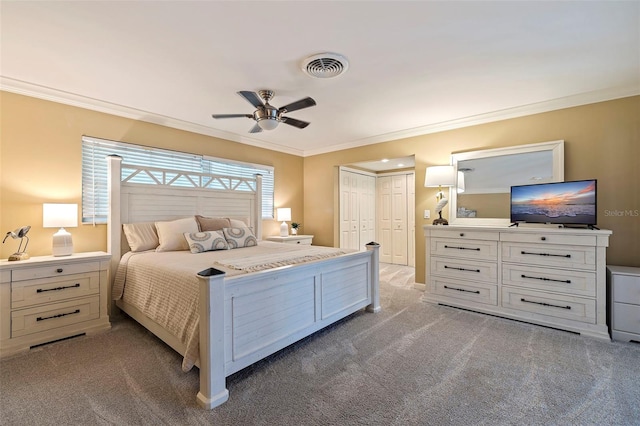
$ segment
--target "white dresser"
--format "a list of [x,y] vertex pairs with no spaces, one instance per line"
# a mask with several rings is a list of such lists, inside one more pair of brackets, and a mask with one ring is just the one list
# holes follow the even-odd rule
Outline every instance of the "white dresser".
[[609,335],[606,318],[606,249],[611,231],[549,227],[505,227],[441,226],[428,225],[424,228],[426,260],[426,288],[423,301],[463,308],[608,339]]
[[626,341],[632,341],[640,343],[640,268],[621,266],[607,265],[610,296],[610,323],[609,323],[613,340]]
[[110,328],[109,318],[107,312],[108,292],[107,272],[109,265],[110,255],[103,252],[80,253],[62,257],[45,256],[32,258],[22,261],[0,261],[0,356],[27,350],[34,346],[65,338]]

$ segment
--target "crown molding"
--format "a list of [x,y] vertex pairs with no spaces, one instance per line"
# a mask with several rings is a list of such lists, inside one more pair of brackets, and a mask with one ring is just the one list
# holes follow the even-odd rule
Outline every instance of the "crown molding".
[[385,142],[429,134],[541,113],[632,96],[640,95],[640,85],[635,85],[605,89],[555,99],[442,122],[394,132],[311,150],[299,150],[216,129],[198,124],[112,103],[6,77],[0,75],[0,89],[9,92],[132,119],[240,143],[283,153],[305,157]]
[[109,114],[125,118],[141,121],[204,135],[218,138],[266,149],[299,156],[303,156],[303,151],[266,142],[232,133],[219,130],[198,124],[146,111],[104,101],[18,80],[6,77],[0,75],[0,90],[81,108]]
[[338,149],[325,148],[304,151],[304,157],[320,154],[396,140],[457,129],[477,125],[547,112],[622,98],[640,95],[640,84],[583,93],[547,101],[520,106],[443,122],[428,125],[361,139],[340,145]]

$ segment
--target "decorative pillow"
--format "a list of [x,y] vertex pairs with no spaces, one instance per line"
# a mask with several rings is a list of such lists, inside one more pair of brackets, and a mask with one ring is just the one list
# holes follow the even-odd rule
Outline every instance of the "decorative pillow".
[[194,217],[190,217],[186,218],[165,222],[155,222],[159,240],[159,245],[156,249],[157,252],[168,251],[172,251],[189,250],[189,246],[184,236],[184,233],[195,233],[199,232],[198,225]]
[[237,219],[239,218],[229,218],[230,225],[227,227],[236,228],[251,228],[250,223],[250,218],[246,217],[248,218]]
[[155,224],[152,222],[139,223],[123,224],[123,230],[127,241],[131,251],[136,252],[149,250],[157,248],[159,244],[159,239],[156,230]]
[[217,217],[213,218],[196,215],[195,217],[198,224],[201,232],[212,231],[220,231],[224,228],[232,226],[228,218]]
[[240,248],[244,247],[257,246],[257,240],[250,229],[246,227],[239,227],[237,228],[224,228],[223,230],[224,236],[228,244],[230,249]]
[[217,250],[225,250],[230,249],[222,231],[206,231],[208,232],[185,233],[184,236],[189,245],[189,248],[192,253],[198,253]]

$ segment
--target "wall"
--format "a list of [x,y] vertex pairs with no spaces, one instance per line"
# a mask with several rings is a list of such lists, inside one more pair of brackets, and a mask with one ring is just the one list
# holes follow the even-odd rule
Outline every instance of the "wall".
[[420,227],[430,223],[431,219],[422,219],[422,211],[427,208],[434,212],[436,188],[423,188],[426,166],[450,163],[450,153],[559,140],[565,140],[565,180],[598,178],[598,223],[601,228],[613,230],[607,260],[609,264],[640,266],[640,113],[640,96],[626,98],[459,129],[308,157],[304,158],[304,213],[305,233],[315,234],[314,244],[335,245],[334,214],[338,214],[338,207],[330,201],[334,199],[333,170],[337,166],[356,162],[415,155],[416,173],[416,282],[424,282],[424,241]]
[[[302,222],[303,210],[303,158],[295,156],[125,118],[0,91],[0,230],[3,234],[20,226],[31,225],[29,246],[27,251],[31,256],[51,254],[51,237],[57,230],[42,227],[42,203],[49,202],[81,203],[81,136],[86,135],[100,138],[275,166],[275,206],[291,206],[293,217]],[[69,230],[73,236],[75,252],[106,250],[106,225],[80,225]],[[18,248],[18,240],[9,239],[0,248],[0,258],[5,259]],[[273,235],[279,233],[279,224],[274,220],[264,220],[263,235]]]

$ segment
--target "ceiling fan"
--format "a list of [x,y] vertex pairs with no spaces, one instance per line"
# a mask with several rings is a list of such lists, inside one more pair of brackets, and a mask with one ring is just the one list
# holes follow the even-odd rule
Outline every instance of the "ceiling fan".
[[254,106],[256,109],[253,114],[213,114],[212,117],[216,119],[244,117],[253,119],[257,122],[248,133],[257,133],[263,130],[272,130],[276,128],[280,122],[302,129],[308,126],[310,123],[305,121],[283,116],[283,114],[317,105],[316,102],[310,96],[279,108],[270,105],[269,102],[275,95],[274,91],[268,90],[261,90],[257,93],[249,91],[242,91],[236,92]]

